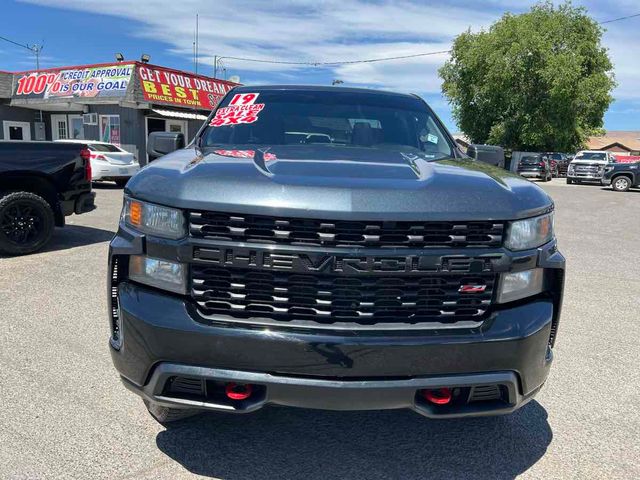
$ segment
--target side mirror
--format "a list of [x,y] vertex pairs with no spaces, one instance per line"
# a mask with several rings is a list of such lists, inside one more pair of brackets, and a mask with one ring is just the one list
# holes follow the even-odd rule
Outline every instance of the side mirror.
[[501,146],[488,145],[470,144],[467,149],[467,154],[468,156],[484,163],[504,168],[505,162],[505,157],[504,150]]
[[157,158],[177,150],[185,147],[185,141],[184,134],[176,132],[153,132],[149,134],[147,145],[147,152],[150,157]]

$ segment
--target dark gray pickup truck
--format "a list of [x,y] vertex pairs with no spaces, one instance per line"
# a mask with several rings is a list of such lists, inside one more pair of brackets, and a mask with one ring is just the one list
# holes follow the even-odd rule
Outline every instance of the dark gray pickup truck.
[[[109,248],[109,289],[110,353],[125,386],[141,396],[154,417],[164,423],[204,410],[238,413],[253,411],[269,404],[340,410],[412,409],[425,416],[439,418],[510,413],[533,398],[545,382],[552,361],[562,302],[565,260],[558,250],[553,227],[554,203],[543,190],[515,174],[465,157],[431,109],[419,97],[378,91],[330,87],[274,86],[234,88],[222,101],[188,147],[160,158],[134,176],[126,188],[120,227]],[[179,144],[179,136],[164,133],[151,136],[149,150],[166,154]]]
[[0,254],[17,255],[31,253],[40,249],[51,239],[55,226],[64,226],[66,216],[73,214],[80,214],[93,210],[95,193],[91,192],[91,175],[90,152],[85,145],[48,142],[21,142],[1,141],[0,146]]

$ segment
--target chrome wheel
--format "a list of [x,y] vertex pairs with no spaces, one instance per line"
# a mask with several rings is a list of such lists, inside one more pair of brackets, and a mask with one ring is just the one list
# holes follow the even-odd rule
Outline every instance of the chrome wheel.
[[629,189],[630,185],[630,184],[629,180],[625,177],[618,177],[613,183],[613,189],[617,191],[625,191]]

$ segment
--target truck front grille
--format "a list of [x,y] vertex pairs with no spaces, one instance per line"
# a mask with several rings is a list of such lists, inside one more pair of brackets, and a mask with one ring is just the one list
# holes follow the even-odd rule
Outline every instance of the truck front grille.
[[603,170],[602,166],[598,164],[580,164],[575,166],[575,173],[578,175],[582,175],[595,176],[599,174],[602,174]]
[[[192,297],[196,302],[200,313],[205,316],[224,316],[240,319],[267,319],[279,322],[307,321],[328,325],[346,323],[364,325],[435,322],[452,325],[462,321],[477,322],[482,320],[492,300],[496,277],[495,273],[440,273],[424,275],[375,275],[349,276],[330,274],[310,274],[192,265]],[[461,293],[462,285],[480,286],[475,292]]]
[[213,212],[190,212],[189,217],[190,235],[193,237],[228,241],[286,245],[304,245],[332,247],[401,248],[453,247],[497,247],[502,246],[504,223],[487,221],[452,222],[374,221],[341,221],[234,214]]

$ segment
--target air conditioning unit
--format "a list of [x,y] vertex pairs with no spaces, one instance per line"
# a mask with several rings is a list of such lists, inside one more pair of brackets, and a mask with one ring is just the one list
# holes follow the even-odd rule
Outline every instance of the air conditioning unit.
[[98,121],[98,118],[97,113],[86,113],[88,114],[83,114],[83,124],[86,125],[97,125]]

